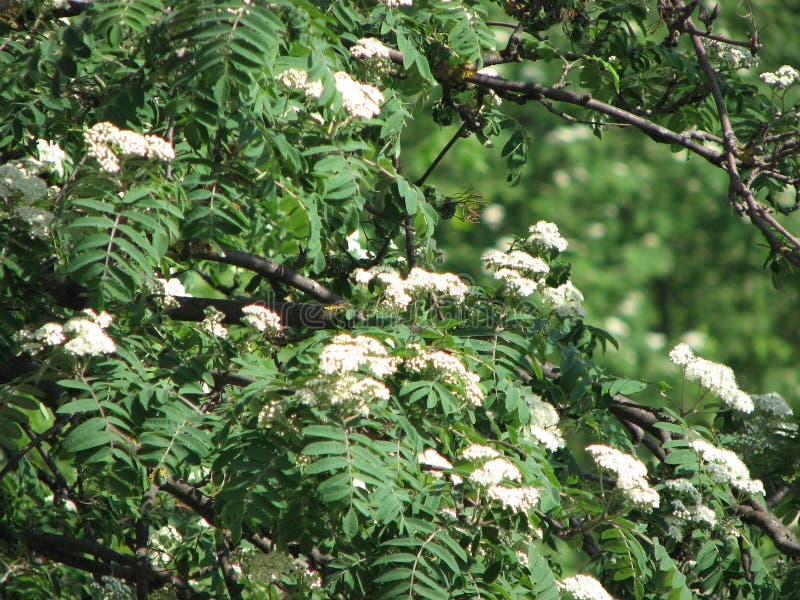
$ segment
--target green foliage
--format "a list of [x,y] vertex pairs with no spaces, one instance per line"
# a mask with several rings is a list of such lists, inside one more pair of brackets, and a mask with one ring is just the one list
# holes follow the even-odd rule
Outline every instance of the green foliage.
[[[653,384],[653,371],[602,365],[601,353],[628,342],[606,319],[623,297],[620,272],[649,273],[670,288],[680,282],[676,267],[723,281],[737,262],[708,263],[690,249],[666,248],[658,236],[683,231],[672,215],[656,218],[656,198],[631,178],[613,178],[623,156],[636,171],[640,147],[607,131],[620,123],[718,165],[734,160],[760,207],[782,207],[796,169],[793,91],[760,87],[720,54],[710,57],[739,145],[712,159],[690,129],[715,148],[725,136],[704,69],[673,10],[651,15],[642,2],[293,2],[184,0],[100,1],[85,3],[21,2],[3,13],[0,59],[0,349],[8,359],[0,369],[0,593],[10,598],[196,597],[201,598],[561,598],[583,582],[621,598],[784,597],[798,578],[792,521],[798,471],[797,425],[782,398],[742,394],[726,367],[692,356],[669,367],[682,387]],[[521,204],[558,196],[574,255],[552,223],[541,223],[482,257],[454,240],[460,231],[477,232],[482,194],[494,194],[503,179],[510,221],[536,222]],[[602,252],[578,236],[583,210],[605,191],[609,230],[625,243],[604,252],[625,267],[598,274],[582,256]],[[582,134],[603,137],[604,147],[566,144],[530,111],[535,103]],[[768,220],[768,262],[777,271],[796,264],[789,237]],[[673,200],[707,173],[693,163],[659,173]],[[557,177],[532,181],[528,168],[557,172],[580,160],[594,161],[592,178],[573,173],[581,191]],[[459,129],[429,152],[415,138],[432,133],[422,118]],[[724,219],[701,201],[691,215],[715,234]],[[502,169],[477,157],[477,150],[498,143]],[[443,249],[463,275],[434,273]],[[352,50],[376,37],[385,49],[370,57]],[[467,156],[467,167],[446,181],[439,175]],[[643,250],[630,240],[643,233],[658,238]],[[754,223],[772,213],[743,209]],[[585,298],[571,281],[593,283]],[[480,69],[488,64],[504,69],[504,78]]]

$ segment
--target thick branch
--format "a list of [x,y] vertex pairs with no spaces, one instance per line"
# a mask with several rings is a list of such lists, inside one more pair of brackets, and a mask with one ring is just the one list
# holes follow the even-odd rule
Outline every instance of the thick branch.
[[800,560],[800,543],[788,528],[776,517],[757,501],[749,500],[745,504],[732,507],[733,513],[740,517],[743,522],[756,526],[768,535],[780,552]]
[[250,300],[211,299],[180,296],[175,298],[181,306],[164,311],[170,318],[183,321],[201,321],[205,318],[204,311],[209,307],[213,307],[225,314],[224,322],[238,324],[243,316],[242,309],[246,305],[257,304],[262,305],[280,315],[282,324],[288,326],[305,327],[311,329],[317,329],[336,328],[344,325],[342,320],[319,304],[308,304],[288,302],[255,302]]
[[240,267],[256,273],[267,279],[280,282],[303,292],[323,303],[332,304],[344,302],[343,298],[333,292],[327,287],[276,262],[250,253],[229,249],[222,249],[220,253],[204,252],[189,252],[187,258],[192,258],[217,262]]

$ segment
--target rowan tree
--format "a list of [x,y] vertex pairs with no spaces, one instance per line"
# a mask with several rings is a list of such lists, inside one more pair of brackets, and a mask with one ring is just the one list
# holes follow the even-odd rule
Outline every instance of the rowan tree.
[[[797,526],[798,435],[790,406],[777,394],[741,389],[732,370],[680,344],[668,354],[686,384],[676,389],[610,374],[593,361],[615,338],[585,320],[586,297],[571,282],[570,245],[555,224],[540,219],[504,249],[488,249],[470,274],[440,273],[436,234],[454,218],[469,222],[481,211],[481,180],[463,182],[464,193],[449,196],[428,183],[458,140],[501,141],[509,186],[518,181],[531,137],[514,116],[520,111],[549,111],[570,124],[588,125],[599,138],[610,128],[624,128],[719,168],[730,181],[728,197],[718,200],[763,235],[766,262],[776,273],[800,265],[800,241],[791,231],[791,213],[798,207],[796,72],[790,65],[758,76],[758,15],[744,20],[750,35],[734,38],[717,29],[718,10],[697,2],[343,0],[336,2],[231,0],[45,1],[2,2],[0,172],[2,397],[0,401],[0,591],[8,598],[472,598],[787,598],[799,585]],[[403,135],[423,113],[454,134],[423,173],[404,169]],[[473,280],[481,270],[491,276],[489,286]]]

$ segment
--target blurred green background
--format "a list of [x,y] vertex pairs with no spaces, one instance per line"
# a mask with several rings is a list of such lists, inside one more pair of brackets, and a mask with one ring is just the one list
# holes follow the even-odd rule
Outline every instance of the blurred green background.
[[[476,225],[454,219],[439,229],[438,243],[444,259],[443,269],[474,276],[480,274],[480,254],[489,247],[505,248],[510,235],[524,235],[528,226],[541,219],[554,221],[571,243],[569,257],[573,265],[573,281],[584,293],[588,321],[611,332],[621,345],[596,358],[614,374],[679,385],[681,372],[666,358],[670,349],[681,341],[689,343],[699,355],[734,367],[741,388],[751,393],[779,391],[796,410],[800,407],[800,379],[795,365],[800,355],[800,279],[793,274],[774,284],[770,270],[763,267],[768,254],[755,227],[737,217],[727,203],[727,179],[721,171],[684,152],[674,153],[634,130],[609,130],[598,140],[587,126],[568,124],[535,103],[510,109],[530,137],[529,162],[518,185],[510,188],[500,150],[506,141],[502,136],[488,149],[473,137],[458,141],[429,180],[440,192],[451,195],[473,188],[487,203]],[[800,4],[774,1],[751,3],[763,46],[760,65],[740,74],[745,80],[758,84],[758,74],[787,64],[800,65],[800,46],[786,42],[796,38],[796,23],[800,22]],[[445,128],[420,118],[404,139],[404,170],[410,177],[420,176],[454,133],[458,124]],[[538,66],[503,66],[502,74],[533,81],[552,82],[557,79],[558,64]],[[747,28],[743,4],[723,3],[721,20],[726,32],[743,38]],[[800,218],[794,217],[795,231],[800,230]]]

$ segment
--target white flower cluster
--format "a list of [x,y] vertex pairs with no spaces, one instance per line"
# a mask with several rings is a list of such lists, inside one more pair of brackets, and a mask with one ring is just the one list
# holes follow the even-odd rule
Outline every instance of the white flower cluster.
[[390,57],[390,48],[386,46],[376,38],[371,37],[359,39],[356,44],[350,48],[350,54],[353,58],[362,59],[371,59],[375,58],[382,59],[386,59]]
[[527,402],[529,408],[531,420],[527,427],[530,436],[539,443],[543,445],[548,451],[554,451],[565,446],[565,441],[558,428],[559,420],[559,416],[555,408],[550,404],[542,400],[540,396],[532,393],[525,393],[524,396]]
[[699,525],[713,528],[717,523],[717,518],[715,512],[707,506],[702,504],[697,504],[686,506],[680,499],[673,499],[670,504],[672,510],[671,515],[675,518],[686,523],[694,523]]
[[[425,450],[425,451],[418,455],[417,459],[420,465],[424,465],[432,467],[436,470],[430,472],[433,477],[441,479],[442,477],[441,469],[445,469],[449,470],[453,468],[453,464],[431,447]],[[455,484],[460,484],[463,480],[458,474],[450,474],[451,481]]]
[[544,251],[554,250],[560,253],[565,251],[568,246],[567,240],[561,236],[557,226],[553,223],[545,221],[540,221],[529,227],[529,235],[525,241],[525,245],[533,249]]
[[793,411],[781,395],[775,392],[769,392],[765,394],[751,396],[757,411],[767,416],[776,418],[789,417],[793,415]]
[[369,119],[381,113],[381,105],[384,101],[383,93],[376,87],[356,81],[347,72],[339,71],[334,74],[337,90],[342,96],[344,110],[351,115],[358,118]]
[[481,257],[488,271],[493,272],[494,278],[502,282],[508,291],[515,295],[523,297],[531,295],[543,284],[545,275],[550,271],[549,265],[541,259],[522,251],[513,251],[505,253],[494,250],[489,250]]
[[485,445],[472,444],[462,451],[461,456],[469,460],[480,461],[489,458],[483,465],[473,470],[468,479],[479,485],[486,487],[486,494],[489,499],[499,502],[503,508],[519,513],[525,513],[537,504],[540,496],[539,490],[531,486],[522,486],[514,487],[500,484],[504,481],[522,481],[522,475],[518,467],[503,457],[494,449]]
[[418,373],[429,371],[441,378],[443,382],[456,389],[463,398],[475,406],[480,406],[483,402],[485,394],[480,385],[480,378],[478,374],[467,370],[458,358],[441,350],[428,351],[416,344],[408,345],[415,351],[415,355],[405,361],[405,365],[411,372]]
[[[437,469],[452,469],[453,467],[452,463],[432,448],[429,448],[417,456],[418,461],[421,465],[425,465],[433,467]],[[441,476],[441,473],[435,471],[434,476]]]
[[352,336],[346,332],[336,336],[323,350],[320,355],[319,366],[320,376],[308,382],[305,387],[297,392],[302,402],[314,406],[342,406],[347,409],[353,409],[364,415],[369,414],[369,403],[375,399],[388,401],[390,397],[390,390],[384,383],[372,377],[357,375],[360,369],[365,368],[376,377],[385,377],[394,374],[399,365],[399,359],[389,356],[387,350],[379,340],[364,335]]
[[647,480],[647,468],[640,460],[633,456],[625,454],[614,448],[600,444],[587,446],[586,451],[590,453],[598,467],[613,472],[616,476],[617,487],[627,499],[637,506],[646,509],[650,509],[659,507],[660,500],[658,492],[650,486]]
[[495,458],[500,456],[500,452],[489,446],[477,444],[471,444],[463,450],[460,455],[463,458],[467,460],[474,461],[486,458]]
[[716,447],[702,440],[695,440],[689,443],[690,447],[696,452],[706,468],[711,478],[715,481],[723,483],[729,483],[733,488],[742,492],[754,494],[764,494],[765,490],[761,481],[751,479],[749,470],[734,452]]
[[46,182],[37,176],[42,170],[43,163],[32,159],[22,160],[0,166],[0,199],[5,205],[5,213],[12,218],[25,224],[26,228],[33,237],[41,239],[47,238],[51,231],[51,227],[55,215],[50,211],[33,204],[48,199],[49,191]]
[[388,401],[390,397],[390,391],[385,384],[371,377],[359,377],[352,374],[336,377],[324,376],[318,377],[306,383],[297,393],[303,403],[312,406],[340,406],[348,410],[352,409],[365,416],[370,413],[370,402],[376,400]]
[[70,159],[58,143],[40,139],[37,141],[38,159],[49,170],[56,173],[62,178],[65,174],[65,163]]
[[792,67],[788,65],[784,65],[774,72],[767,72],[763,73],[759,76],[762,81],[771,86],[786,88],[800,79],[800,73]]
[[512,487],[497,485],[493,485],[487,488],[487,496],[492,499],[500,502],[502,507],[517,513],[526,513],[538,503],[540,496],[539,490],[532,486]]
[[669,355],[672,362],[684,368],[684,375],[687,381],[699,380],[702,386],[720,398],[724,406],[746,413],[751,413],[754,408],[753,401],[749,395],[738,388],[733,370],[725,365],[696,357],[687,344],[680,344],[671,351]]
[[407,6],[413,6],[413,0],[383,0],[387,7]]
[[264,306],[256,304],[252,304],[241,308],[244,315],[242,322],[268,335],[277,335],[282,329],[281,316]]
[[398,367],[398,358],[389,356],[387,350],[379,340],[365,335],[352,336],[347,333],[341,333],[334,337],[330,343],[321,352],[319,360],[319,371],[326,375],[343,375],[355,372],[364,367],[377,377],[384,377],[394,374]]
[[298,89],[304,92],[306,96],[315,99],[319,99],[323,90],[323,86],[321,81],[308,82],[308,72],[291,68],[278,74],[276,78],[281,84],[290,89]]
[[520,481],[522,477],[521,473],[516,465],[504,458],[498,457],[490,460],[481,467],[474,470],[468,477],[473,481],[481,485],[488,486],[497,484],[504,480],[516,481]]
[[450,298],[458,302],[463,302],[469,290],[468,286],[457,276],[451,273],[445,273],[441,274],[427,271],[417,267],[411,269],[407,278],[403,279],[397,271],[389,268],[381,267],[374,267],[369,270],[358,269],[355,274],[356,283],[367,285],[374,279],[381,283],[384,287],[383,291],[384,301],[389,307],[403,310],[411,304],[415,297],[423,293],[433,293],[443,297]]
[[102,122],[94,125],[85,132],[84,138],[88,146],[88,155],[98,160],[102,169],[109,173],[120,173],[120,163],[119,156],[148,158],[168,162],[175,158],[174,148],[169,142],[156,135],[143,135],[133,131],[120,129],[109,122]]
[[583,318],[585,315],[582,305],[584,298],[579,289],[574,286],[571,282],[568,281],[557,288],[546,288],[542,290],[542,297],[545,302],[549,304],[558,316],[562,318]]
[[204,310],[205,319],[199,325],[200,329],[216,337],[224,339],[228,337],[228,332],[226,327],[222,324],[225,314],[211,305]]
[[63,344],[66,351],[76,356],[109,354],[115,352],[116,347],[114,342],[103,330],[111,324],[113,318],[107,313],[102,311],[99,315],[90,309],[84,309],[82,317],[74,317],[70,319],[63,325],[53,322],[47,323],[35,331],[27,330],[22,330],[16,333],[14,337],[21,345],[23,351],[35,355],[47,346],[58,346]]
[[162,278],[155,278],[147,286],[148,290],[157,296],[154,300],[160,308],[166,308],[180,305],[174,297],[192,297],[186,291],[183,284],[179,279],[175,278],[166,279]]
[[583,574],[579,574],[572,577],[566,578],[558,583],[561,590],[575,600],[614,600],[614,598],[609,594],[598,580],[591,576]]
[[748,68],[759,64],[760,58],[753,55],[750,51],[734,45],[728,44],[714,40],[706,40],[705,45],[710,51],[711,55],[719,61],[728,64],[732,69]]
[[[384,101],[383,93],[376,87],[362,83],[354,79],[345,71],[338,71],[334,73],[335,86],[341,96],[344,110],[353,117],[368,119],[378,115],[381,110],[380,106]],[[321,81],[309,82],[307,73],[296,69],[289,69],[277,75],[277,80],[286,87],[303,91],[307,97],[318,99],[322,96],[323,86]]]

